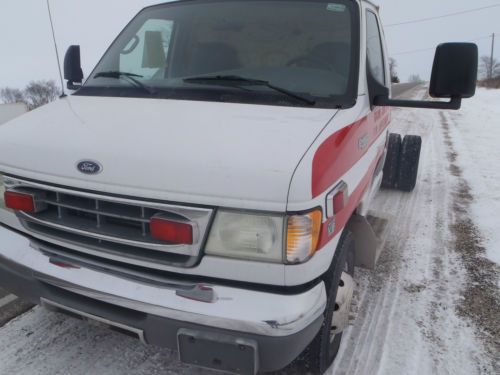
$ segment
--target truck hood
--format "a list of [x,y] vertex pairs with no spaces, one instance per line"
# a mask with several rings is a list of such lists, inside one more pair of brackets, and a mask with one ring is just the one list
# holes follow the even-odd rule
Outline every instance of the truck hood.
[[[337,110],[189,101],[72,96],[58,101],[22,116],[0,127],[0,172],[65,186],[123,195],[195,204],[281,211],[285,211],[289,185],[295,169],[310,145],[333,116]],[[103,166],[102,172],[96,175],[83,175],[76,167],[81,160],[97,161]]]

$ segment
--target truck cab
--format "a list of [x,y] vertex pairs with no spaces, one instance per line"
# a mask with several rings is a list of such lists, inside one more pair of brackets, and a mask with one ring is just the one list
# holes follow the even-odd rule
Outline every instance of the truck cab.
[[[371,200],[383,182],[387,157],[398,161],[405,148],[390,141],[391,106],[451,108],[473,94],[477,72],[477,47],[470,44],[451,44],[438,47],[430,93],[451,102],[411,102],[391,99],[387,49],[377,7],[368,1],[340,0],[181,0],[157,5],[143,9],[125,28],[84,81],[80,61],[80,48],[72,45],[65,58],[65,77],[73,93],[0,127],[0,166],[2,197],[0,203],[0,285],[22,297],[47,308],[94,320],[146,343],[178,350],[182,362],[242,374],[283,369],[299,356],[311,372],[322,373],[332,364],[341,341],[342,333],[354,317],[355,266],[374,268],[379,252],[374,235],[365,217]],[[405,174],[386,167],[386,186],[397,187],[400,178],[417,180],[418,156]]]

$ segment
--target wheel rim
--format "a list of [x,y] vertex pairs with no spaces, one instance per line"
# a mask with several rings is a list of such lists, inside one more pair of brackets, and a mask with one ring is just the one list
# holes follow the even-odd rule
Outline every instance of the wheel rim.
[[[336,298],[335,305],[330,324],[330,344],[333,344],[337,336],[343,332],[338,332],[338,328],[335,322],[340,319],[338,315],[341,308],[338,302],[338,298]],[[354,294],[354,289],[353,285],[348,287],[351,288],[346,292],[347,294],[342,299],[348,302],[344,302],[350,306],[341,306],[344,310],[341,314],[345,314],[345,308],[349,314],[351,302]],[[343,273],[341,275],[338,288],[336,297],[340,296],[338,292],[343,293],[342,288],[346,287],[344,280],[343,281],[344,274],[351,276],[349,272],[349,265],[347,260],[344,265]]]

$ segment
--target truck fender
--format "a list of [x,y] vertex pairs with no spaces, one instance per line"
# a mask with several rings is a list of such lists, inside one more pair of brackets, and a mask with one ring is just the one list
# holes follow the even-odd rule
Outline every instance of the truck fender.
[[346,228],[351,232],[354,238],[355,246],[355,266],[371,270],[375,269],[379,257],[382,249],[379,245],[379,241],[371,225],[368,221],[366,217],[358,214],[354,214],[349,221]]
[[379,191],[382,184],[383,176],[383,169],[386,158],[387,153],[387,149],[385,149],[376,166],[370,186],[366,191],[363,196],[356,210],[357,215],[366,216],[368,213],[369,208],[373,199]]

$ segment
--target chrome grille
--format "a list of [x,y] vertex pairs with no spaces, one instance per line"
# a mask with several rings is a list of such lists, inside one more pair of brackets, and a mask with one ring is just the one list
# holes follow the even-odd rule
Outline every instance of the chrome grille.
[[[45,208],[36,213],[17,212],[18,217],[25,228],[36,237],[93,256],[97,256],[125,263],[158,269],[162,269],[166,266],[190,266],[199,258],[201,246],[212,214],[212,209],[189,207],[116,197],[61,188],[43,184],[8,178],[4,182],[8,190],[35,193],[37,198],[37,204]],[[149,225],[150,219],[156,215],[172,220],[190,223],[193,228],[193,245],[182,245],[169,243],[155,239],[150,234]]]

